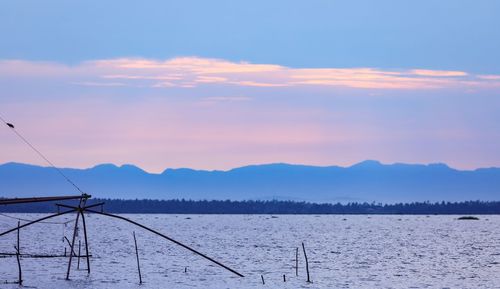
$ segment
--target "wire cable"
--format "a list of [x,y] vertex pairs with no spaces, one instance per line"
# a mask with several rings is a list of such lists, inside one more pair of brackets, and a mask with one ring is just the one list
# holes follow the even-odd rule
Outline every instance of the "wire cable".
[[[17,220],[20,221],[31,222],[34,220],[20,218],[12,216],[2,213],[0,213],[0,217],[1,216]],[[68,220],[70,221],[62,222],[53,222],[47,221],[43,222],[43,221],[39,223],[52,224],[61,224],[65,225],[69,223],[74,222],[74,220]]]
[[24,137],[16,130],[14,125],[13,124],[8,122],[0,115],[0,120],[11,129],[12,133],[13,132],[25,143],[33,150],[44,160],[53,168],[69,183],[81,193],[82,195],[85,194],[75,183],[58,168],[49,160]]

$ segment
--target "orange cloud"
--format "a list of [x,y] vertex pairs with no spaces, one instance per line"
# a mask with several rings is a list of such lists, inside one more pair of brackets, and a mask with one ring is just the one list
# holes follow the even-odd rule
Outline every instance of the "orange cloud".
[[453,71],[433,70],[419,69],[415,69],[410,71],[410,73],[421,76],[443,77],[453,77],[466,76],[467,74],[466,72],[460,71]]

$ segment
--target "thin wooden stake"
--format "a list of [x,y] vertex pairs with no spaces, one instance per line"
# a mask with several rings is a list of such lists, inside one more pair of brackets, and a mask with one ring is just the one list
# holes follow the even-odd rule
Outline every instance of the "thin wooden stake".
[[18,273],[19,271],[18,278],[18,284],[21,285],[22,285],[22,272],[20,260],[20,255],[19,248],[16,246],[14,246],[16,250],[16,255],[18,266]]
[[297,277],[298,275],[298,253],[299,249],[297,246],[296,250],[295,259],[295,271]]
[[262,284],[265,285],[265,283],[263,275],[261,275]]
[[286,282],[286,276],[287,275],[283,274],[283,282]]
[[77,268],[79,271],[80,267],[80,263],[81,247],[81,240],[79,240],[78,255]]
[[142,278],[140,268],[139,258],[138,251],[137,243],[135,234],[135,230],[133,233],[134,242],[135,246],[136,257],[137,261],[137,266],[138,270],[139,278],[140,283],[138,284],[142,284]]
[[20,260],[20,221],[18,221],[17,238],[17,246],[15,246],[16,251],[16,255],[18,266],[18,273],[19,271],[18,278],[18,284],[21,285],[22,285],[22,272]]
[[17,247],[19,251],[20,249],[20,221],[18,221],[17,237]]
[[302,243],[303,251],[305,259],[306,264],[307,280],[308,283],[311,283],[310,278],[309,269],[308,260],[305,248],[304,243]]

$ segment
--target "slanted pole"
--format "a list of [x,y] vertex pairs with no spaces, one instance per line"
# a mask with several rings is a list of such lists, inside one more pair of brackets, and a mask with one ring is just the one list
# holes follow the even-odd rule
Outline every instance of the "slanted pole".
[[80,268],[80,263],[81,247],[81,240],[79,240],[78,252],[77,267],[78,271]]
[[[70,247],[71,249],[71,243],[67,237],[65,235],[64,238]],[[76,256],[76,254],[72,249],[71,254],[74,254],[72,255]]]
[[0,233],[0,237],[7,234],[17,230],[31,225],[37,223],[51,218],[69,213],[75,211],[75,209],[71,209],[71,210],[63,212],[50,215],[33,221],[31,221],[20,226]]
[[84,207],[83,210],[93,213],[106,216],[123,220],[133,224],[144,229],[176,244],[214,263],[240,277],[245,277],[243,275],[225,265],[206,255],[182,243],[163,234],[157,231],[143,225],[139,223],[118,215],[111,214],[88,209]]
[[137,243],[135,234],[135,230],[133,233],[134,242],[135,246],[135,251],[136,255],[137,265],[139,277],[139,284],[142,284],[142,279],[140,267],[138,251]]
[[83,210],[81,214],[82,218],[83,228],[85,244],[86,257],[87,265],[87,271],[89,275],[90,273],[90,261],[89,256],[90,256],[88,248],[88,240],[86,227],[86,223],[85,218]]

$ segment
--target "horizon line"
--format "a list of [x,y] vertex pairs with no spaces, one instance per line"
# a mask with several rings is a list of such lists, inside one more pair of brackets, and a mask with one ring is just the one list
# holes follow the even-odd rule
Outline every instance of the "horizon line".
[[[64,169],[87,170],[96,168],[96,167],[109,165],[118,168],[122,168],[127,166],[131,166],[150,174],[154,174],[158,175],[163,173],[168,170],[180,170],[184,169],[196,171],[221,172],[227,172],[242,168],[260,166],[280,165],[297,166],[324,168],[338,167],[339,168],[351,168],[358,165],[370,163],[377,164],[381,166],[406,165],[415,166],[444,166],[452,170],[459,171],[476,171],[482,169],[500,169],[500,166],[479,167],[468,169],[459,169],[451,166],[443,162],[417,163],[413,163],[397,162],[387,163],[377,160],[366,159],[362,161],[354,162],[349,165],[337,165],[333,164],[329,165],[319,165],[295,163],[279,162],[252,164],[238,166],[227,169],[204,169],[185,167],[166,167],[160,172],[150,172],[137,165],[129,163],[116,164],[114,163],[99,163],[89,167],[71,167],[63,166],[65,167],[55,166],[59,169]],[[27,163],[12,161],[0,163],[0,167],[9,164],[16,164],[48,168],[52,168],[51,166],[32,163]]]

